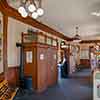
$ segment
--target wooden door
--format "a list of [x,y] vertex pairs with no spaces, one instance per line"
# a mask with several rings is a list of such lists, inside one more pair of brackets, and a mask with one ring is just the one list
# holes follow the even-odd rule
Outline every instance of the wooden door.
[[24,75],[27,76],[32,76],[32,73],[34,64],[33,57],[34,49],[31,47],[25,47],[24,50]]
[[32,84],[34,89],[38,88],[37,87],[37,75],[36,72],[37,74],[36,68],[37,64],[36,66],[36,59],[37,51],[36,47],[32,46],[34,47],[31,46],[29,47],[24,47],[24,76],[32,76]]

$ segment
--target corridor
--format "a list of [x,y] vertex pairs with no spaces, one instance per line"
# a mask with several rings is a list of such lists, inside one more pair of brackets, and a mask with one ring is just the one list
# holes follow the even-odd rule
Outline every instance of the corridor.
[[81,71],[74,73],[69,77],[71,78],[65,79],[61,79],[57,85],[49,88],[43,93],[39,94],[37,94],[31,91],[24,91],[27,92],[23,95],[22,95],[18,93],[17,94],[17,95],[14,100],[92,100],[92,87],[91,74],[89,69],[82,69]]

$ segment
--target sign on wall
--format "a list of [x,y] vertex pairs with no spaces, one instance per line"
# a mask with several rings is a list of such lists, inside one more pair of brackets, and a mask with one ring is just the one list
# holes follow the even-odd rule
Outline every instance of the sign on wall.
[[27,51],[26,54],[26,63],[32,63],[32,51]]

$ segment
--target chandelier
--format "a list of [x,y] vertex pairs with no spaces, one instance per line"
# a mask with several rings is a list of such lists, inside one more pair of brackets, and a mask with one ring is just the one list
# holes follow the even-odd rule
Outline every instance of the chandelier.
[[76,43],[81,42],[81,38],[79,34],[78,33],[79,27],[74,28],[76,29],[76,34],[73,38],[73,42],[74,42]]
[[41,6],[42,0],[20,0],[21,4],[19,8],[18,9],[19,14],[20,13],[22,17],[27,18],[25,17],[30,16],[34,19],[36,19],[44,14],[44,10],[42,8],[42,4]]

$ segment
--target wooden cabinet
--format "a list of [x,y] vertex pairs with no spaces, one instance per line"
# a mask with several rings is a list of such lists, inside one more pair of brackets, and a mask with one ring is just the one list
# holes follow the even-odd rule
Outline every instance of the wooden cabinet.
[[41,92],[47,89],[48,86],[51,86],[57,83],[57,78],[58,80],[57,75],[58,77],[57,72],[58,74],[57,67],[57,39],[52,38],[54,37],[49,37],[42,33],[36,32],[38,33],[34,32],[32,33],[28,33],[30,34],[24,33],[22,33],[22,41],[24,53],[24,76],[32,76],[32,81],[33,87],[37,92]]
[[22,44],[24,45],[24,76],[32,76],[33,87],[37,92],[41,92],[47,89],[48,86],[52,86],[52,85],[56,84],[58,78],[56,77],[58,76],[57,73],[58,73],[57,68],[57,48],[55,47],[50,46],[43,44],[37,43],[33,42],[35,43],[26,43]]

